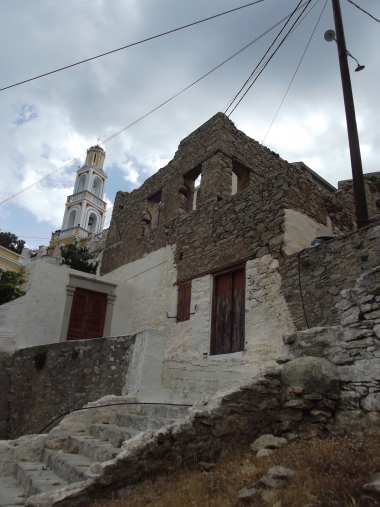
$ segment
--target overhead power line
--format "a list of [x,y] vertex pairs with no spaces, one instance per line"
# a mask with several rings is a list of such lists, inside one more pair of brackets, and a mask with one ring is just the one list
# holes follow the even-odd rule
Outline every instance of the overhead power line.
[[263,61],[265,57],[273,46],[287,25],[290,21],[291,18],[297,10],[302,2],[302,0],[300,0],[296,8],[288,19],[285,24],[280,31],[259,62],[248,78],[240,89],[231,101],[225,111],[225,114],[227,114],[228,110],[232,105],[247,84],[258,68]]
[[375,17],[365,10],[351,0],[348,0],[348,2],[352,4],[360,10],[369,16],[376,21],[380,23],[380,20]]
[[320,14],[304,51],[289,84],[285,93],[278,108],[270,125],[262,141],[261,140],[261,144],[263,144],[268,135],[279,112],[285,99],[292,84],[294,80],[300,66],[307,51],[315,32],[321,18],[326,7],[328,0],[326,0],[326,1]]
[[[277,47],[260,70],[255,78],[237,102],[234,107],[231,111],[228,116],[230,117],[252,87],[262,73],[266,67],[285,41],[292,32],[295,26],[300,18],[307,8],[311,1],[312,0],[308,0],[308,1],[303,10],[290,28]],[[295,12],[293,10],[292,17]]]
[[[293,15],[293,12],[286,16],[246,45],[242,48],[226,59],[211,70],[173,96],[162,103],[158,106],[114,134],[98,144],[105,144],[142,120],[193,86],[218,69],[259,40],[283,22]],[[76,162],[86,155],[86,151],[69,162],[28,186],[4,200],[0,202],[0,205],[3,204],[16,197],[44,181]],[[311,2],[308,0],[305,3]],[[300,8],[304,5],[304,3]]]
[[62,71],[72,67],[77,66],[82,64],[102,57],[143,43],[181,30],[219,17],[237,11],[264,1],[265,0],[257,0],[247,4],[203,19],[192,23],[187,24],[182,26],[136,42],[98,55],[63,67],[22,81],[5,87],[0,89],[0,92],[10,88],[15,87],[28,82]]

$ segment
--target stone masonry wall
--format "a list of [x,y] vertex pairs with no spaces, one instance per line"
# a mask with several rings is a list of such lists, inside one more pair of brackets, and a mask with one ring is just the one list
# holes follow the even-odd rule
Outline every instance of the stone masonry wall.
[[358,276],[380,264],[380,226],[370,225],[353,233],[341,236],[332,241],[313,248],[308,248],[299,253],[280,259],[280,271],[282,278],[282,290],[295,323],[296,328],[300,330],[309,327],[332,325],[339,324],[339,311],[334,305],[342,300],[341,290],[353,287]]
[[[329,368],[335,368],[340,385],[334,396],[329,398],[336,405],[335,423],[343,428],[355,430],[377,428],[380,421],[380,265],[360,276],[352,287],[341,291],[342,300],[336,305],[341,326],[321,327],[297,332],[284,337],[284,354],[276,360],[280,363],[286,363],[282,373],[283,381],[286,366],[293,370],[299,361],[324,361],[330,364]],[[307,408],[312,409],[312,401],[315,409],[320,410],[319,417],[330,417],[335,408],[331,403],[325,403],[322,407],[314,404],[322,403],[317,398],[313,399],[307,397],[303,400],[293,395],[292,407],[297,409],[297,402]],[[306,407],[307,399],[310,406]]]
[[[8,369],[10,384],[8,403],[9,408],[7,438],[15,438],[23,434],[36,433],[56,417],[73,409],[80,408],[89,402],[108,394],[121,395],[133,348],[135,336],[72,341],[18,350],[13,356],[13,367]],[[46,354],[46,361],[41,369],[37,369],[35,363],[37,357]]]
[[[178,280],[194,277],[211,269],[219,269],[229,264],[269,252],[280,256],[283,228],[283,209],[290,208],[301,212],[326,226],[327,216],[331,218],[335,230],[341,233],[353,230],[354,226],[351,209],[352,201],[323,192],[300,170],[236,129],[233,123],[223,113],[219,113],[182,141],[172,161],[152,176],[139,188],[130,193],[118,191],[102,261],[101,274],[108,273],[168,244],[177,244]],[[197,210],[191,210],[194,180],[201,170],[202,178],[197,198]],[[231,196],[232,172],[239,175],[242,180],[239,194]],[[158,224],[152,212],[152,200],[158,216]]]
[[326,224],[329,215],[334,215],[334,228],[337,233],[352,230],[353,224],[350,211],[339,201],[319,190],[313,182],[303,175],[301,170],[289,165],[287,175],[280,173],[256,185],[228,198],[218,201],[210,200],[201,207],[188,215],[183,215],[166,224],[166,231],[169,243],[177,245],[175,259],[178,271],[178,281],[193,278],[209,272],[219,270],[230,265],[250,259],[261,257],[269,253],[276,259],[284,255],[282,249],[284,238],[284,209],[289,208],[296,209],[321,224]]

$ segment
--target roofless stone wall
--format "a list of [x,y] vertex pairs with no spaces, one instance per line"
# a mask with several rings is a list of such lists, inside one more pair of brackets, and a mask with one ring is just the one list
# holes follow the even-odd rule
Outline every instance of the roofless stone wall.
[[[186,279],[270,252],[276,257],[281,256],[284,228],[283,210],[287,208],[296,210],[325,225],[329,215],[335,229],[341,233],[353,230],[352,212],[348,208],[352,203],[352,199],[346,199],[342,191],[337,196],[325,194],[299,169],[293,166],[268,149],[239,131],[224,114],[220,112],[182,141],[172,161],[147,180],[141,187],[130,193],[118,191],[101,266],[101,274],[105,274],[118,268],[168,244],[177,244],[176,260],[178,269],[178,280]],[[202,178],[194,209],[194,182],[200,173]],[[231,195],[233,173],[238,178],[236,195]]]
[[282,290],[295,323],[298,330],[320,326],[340,324],[338,310],[335,305],[342,300],[341,291],[353,287],[358,277],[376,266],[380,265],[380,226],[371,225],[350,234],[344,235],[332,241],[313,248],[308,248],[299,253],[280,260],[280,271],[282,278]]

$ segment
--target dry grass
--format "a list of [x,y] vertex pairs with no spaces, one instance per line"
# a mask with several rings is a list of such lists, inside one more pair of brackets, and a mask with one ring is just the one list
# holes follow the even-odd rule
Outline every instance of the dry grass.
[[200,471],[198,466],[191,469],[182,469],[154,479],[147,478],[134,488],[124,500],[97,501],[92,507],[141,507],[145,506],[170,507],[186,506],[225,507],[245,505],[258,506],[263,504],[251,501],[246,504],[236,500],[239,489],[257,480],[266,473],[271,466],[280,465],[297,471],[297,475],[285,490],[278,491],[283,507],[302,507],[309,503],[324,507],[367,507],[380,506],[380,499],[363,493],[362,486],[369,481],[371,474],[380,471],[380,434],[369,436],[354,435],[340,438],[334,437],[324,440],[315,439],[308,441],[293,442],[285,448],[277,451],[270,457],[257,459],[250,450],[237,450],[228,452],[226,456],[218,461],[216,468],[209,472]]

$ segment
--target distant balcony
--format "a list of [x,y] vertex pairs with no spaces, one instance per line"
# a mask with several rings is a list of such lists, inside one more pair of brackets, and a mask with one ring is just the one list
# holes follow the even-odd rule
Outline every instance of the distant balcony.
[[52,233],[52,237],[51,241],[58,241],[73,237],[85,239],[89,238],[88,237],[91,233],[80,227],[76,227],[68,229],[56,231]]
[[86,199],[90,202],[105,210],[106,208],[106,202],[102,200],[87,190],[80,192],[72,195],[67,198],[67,203],[74,203],[79,201],[85,198]]

